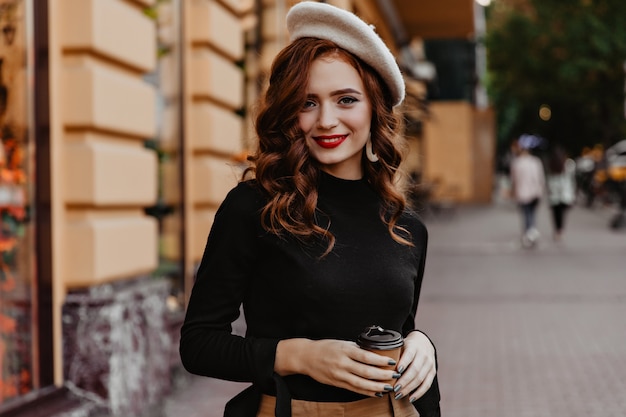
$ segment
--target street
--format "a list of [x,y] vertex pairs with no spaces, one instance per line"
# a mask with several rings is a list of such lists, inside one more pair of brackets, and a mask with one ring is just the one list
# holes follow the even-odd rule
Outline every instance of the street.
[[[518,237],[520,219],[515,207],[507,200],[498,200],[489,206],[457,208],[451,213],[428,217],[426,221],[430,236],[426,273],[416,324],[433,338],[438,350],[442,409],[444,417],[573,417],[582,416],[623,417],[626,413],[626,253],[626,231],[611,231],[607,225],[613,213],[612,208],[598,207],[592,210],[576,206],[569,212],[563,242],[552,242],[548,209],[544,202],[538,209],[538,227],[542,236],[536,249],[521,249]],[[247,385],[185,376],[179,388],[150,417],[221,417],[224,403]]]

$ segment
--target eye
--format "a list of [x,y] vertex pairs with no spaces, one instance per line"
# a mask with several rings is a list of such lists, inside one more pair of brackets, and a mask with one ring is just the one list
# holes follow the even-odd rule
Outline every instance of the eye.
[[316,106],[316,103],[312,100],[306,100],[305,105],[304,103],[303,108],[304,110],[312,108]]
[[345,105],[349,105],[354,103],[358,101],[356,98],[349,96],[344,96],[346,97],[341,97],[339,100],[339,104]]

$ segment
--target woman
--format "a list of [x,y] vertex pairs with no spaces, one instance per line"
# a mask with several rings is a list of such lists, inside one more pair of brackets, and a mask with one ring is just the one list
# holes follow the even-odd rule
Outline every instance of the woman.
[[[418,416],[439,416],[439,393],[436,381],[435,349],[429,339],[414,327],[426,253],[427,234],[424,225],[406,209],[403,195],[394,187],[401,156],[394,142],[398,121],[392,110],[404,98],[404,83],[394,58],[372,28],[350,13],[326,4],[304,2],[293,7],[286,18],[292,41],[276,58],[271,69],[270,83],[256,121],[259,148],[252,160],[253,179],[240,182],[219,207],[197,275],[181,334],[180,351],[184,366],[192,373],[236,381],[251,381],[253,385],[227,404],[225,415],[240,416],[336,416],[338,406],[346,416]],[[401,332],[405,339],[404,351],[397,363],[382,355],[359,348],[355,341],[358,334],[372,323]],[[233,336],[231,323],[237,319],[242,302],[247,326],[246,337]]]
[[553,227],[554,232],[553,237],[555,241],[560,241],[564,230],[566,213],[575,201],[576,193],[576,183],[575,176],[576,164],[572,159],[568,158],[564,150],[560,147],[556,147],[551,151],[548,167],[548,172],[546,176],[546,181],[548,193],[548,199],[552,215]]
[[518,154],[513,160],[511,164],[511,180],[513,196],[519,207],[522,216],[523,228],[521,241],[524,248],[535,247],[540,234],[536,226],[536,211],[544,191],[545,179],[543,165],[540,159],[531,153],[531,149],[538,145],[538,137],[531,135],[521,135],[518,141]]

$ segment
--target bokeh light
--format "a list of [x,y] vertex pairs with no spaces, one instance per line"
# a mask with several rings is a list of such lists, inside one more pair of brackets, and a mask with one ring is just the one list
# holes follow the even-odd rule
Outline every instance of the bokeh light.
[[547,121],[551,119],[551,110],[550,106],[544,104],[540,106],[539,112],[539,116],[542,120]]

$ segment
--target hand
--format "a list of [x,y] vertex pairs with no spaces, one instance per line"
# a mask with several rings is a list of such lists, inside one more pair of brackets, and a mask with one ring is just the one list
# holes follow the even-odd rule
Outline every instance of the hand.
[[396,369],[403,375],[397,381],[394,387],[395,395],[397,399],[410,395],[410,401],[412,402],[423,396],[430,387],[436,375],[435,358],[435,351],[434,347],[428,338],[422,333],[418,331],[413,331],[405,338],[403,352]]
[[383,368],[390,365],[390,358],[362,349],[354,342],[327,339],[315,341],[304,339],[290,339],[279,342],[276,353],[275,369],[281,376],[295,373],[308,375],[318,382],[342,388],[368,396],[380,396],[380,393],[392,391],[392,387],[389,381],[400,375],[393,370]]

